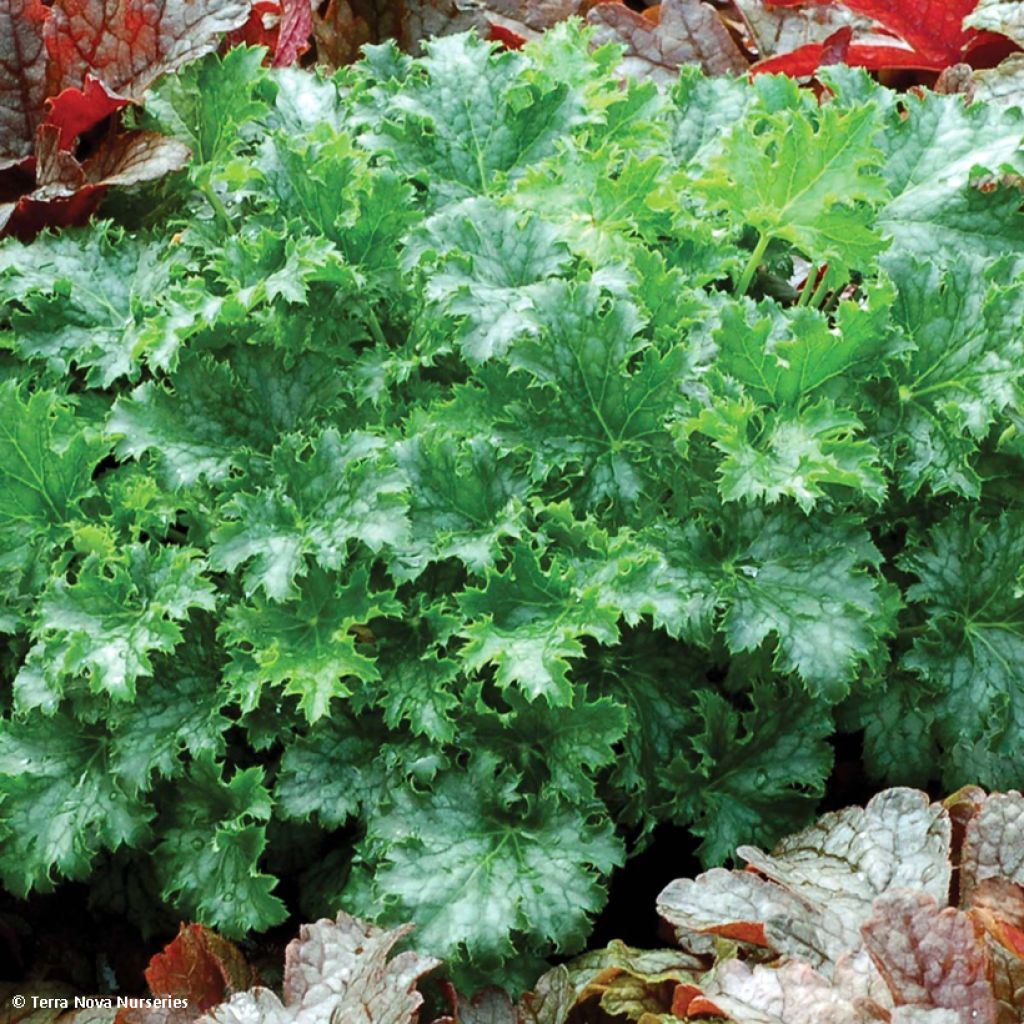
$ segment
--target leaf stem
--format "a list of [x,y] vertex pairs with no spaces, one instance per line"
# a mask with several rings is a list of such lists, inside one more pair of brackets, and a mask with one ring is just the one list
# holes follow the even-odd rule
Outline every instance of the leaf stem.
[[234,225],[224,205],[210,181],[206,180],[202,186],[202,191],[213,209],[218,220],[226,231],[233,234],[235,230]]
[[826,298],[829,293],[830,287],[830,268],[826,267],[816,288],[809,303],[816,308],[820,309]]
[[387,347],[388,342],[384,334],[379,320],[371,305],[366,304],[367,323],[374,340],[377,344],[383,347]]
[[818,276],[819,270],[817,265],[812,264],[809,268],[806,280],[797,303],[797,307],[804,307],[811,303],[811,299],[812,293],[816,293],[815,288],[815,283]]
[[760,234],[759,239],[743,271],[735,291],[736,296],[745,295],[762,260],[770,241],[770,237],[766,234]]

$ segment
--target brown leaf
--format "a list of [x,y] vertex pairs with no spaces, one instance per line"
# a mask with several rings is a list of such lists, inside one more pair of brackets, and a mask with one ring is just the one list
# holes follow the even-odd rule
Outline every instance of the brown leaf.
[[951,907],[940,908],[934,898],[926,893],[903,891],[882,895],[875,903],[875,914],[861,929],[871,958],[889,986],[896,1004],[957,1011],[963,1020],[984,1024],[996,1024],[996,1006],[989,980],[989,960],[981,929],[968,914]]
[[515,19],[527,27],[536,31],[542,31],[572,16],[581,14],[585,6],[585,0],[488,0],[486,6],[488,15],[495,14]]
[[400,34],[402,22],[402,5],[384,0],[330,0],[323,14],[316,10],[313,16],[313,30],[319,62],[335,68],[350,64],[359,58],[361,47],[368,43],[378,43],[388,38],[397,38]]
[[116,1024],[190,1024],[206,1011],[213,1008],[238,991],[243,991],[255,982],[255,976],[237,947],[200,924],[181,925],[178,935],[163,951],[152,958],[145,972],[146,979],[153,996],[183,999],[186,1003],[185,1008],[124,1009],[118,1016]]
[[590,10],[586,19],[594,28],[594,40],[600,44],[617,43],[626,47],[622,69],[628,74],[667,83],[674,78],[682,64],[699,64],[708,74],[742,73],[750,64],[712,6],[702,0],[666,0],[661,6],[660,23],[656,24],[620,3],[601,3]]
[[961,906],[967,906],[972,902],[974,891],[981,882],[990,878],[1004,878],[1024,886],[1024,799],[1018,791],[989,796],[967,824],[961,859]]
[[559,966],[543,975],[539,980],[533,991],[525,994],[519,1005],[519,1024],[565,1024],[576,1003],[576,989],[565,966]]
[[44,103],[47,96],[45,59],[42,27],[50,11],[38,0],[0,0],[0,171],[31,156],[35,130],[44,115]]
[[404,18],[400,39],[404,48],[414,53],[419,52],[424,41],[436,36],[453,34],[474,29],[485,37],[489,33],[483,5],[479,0],[403,0]]
[[107,189],[112,186],[127,186],[155,180],[186,165],[190,156],[190,150],[178,140],[155,133],[133,132],[114,135],[90,158],[82,163],[59,147],[59,128],[43,124],[37,131],[37,168],[35,185],[26,187],[25,193],[0,204],[0,234],[8,233],[27,241],[45,227],[65,227],[82,223],[94,213]]

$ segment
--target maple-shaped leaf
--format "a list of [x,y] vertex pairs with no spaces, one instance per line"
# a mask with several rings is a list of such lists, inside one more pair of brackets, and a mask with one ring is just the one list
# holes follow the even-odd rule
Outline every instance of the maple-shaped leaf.
[[968,914],[951,907],[941,907],[933,895],[925,893],[890,892],[879,896],[874,905],[874,915],[862,927],[865,944],[894,997],[896,1004],[957,1011],[958,1019],[969,1021],[995,1021],[997,1009],[990,981],[988,957],[977,928]]
[[[873,140],[883,155],[881,170],[891,197],[878,212],[878,227],[891,241],[892,253],[903,252],[949,265],[965,257],[989,259],[1010,253],[1024,253],[1024,218],[1020,213],[1020,190],[1013,182],[1001,183],[1000,173],[1024,173],[1024,157],[1019,140],[1024,131],[1024,114],[1018,109],[1002,109],[995,105],[965,104],[962,97],[925,91],[907,94],[899,104],[887,104],[884,127]],[[993,176],[987,183],[978,176],[982,170]],[[869,95],[882,98],[878,89],[871,89]]]
[[748,61],[713,7],[702,0],[663,0],[657,22],[645,17],[622,3],[600,3],[588,10],[587,21],[594,31],[594,41],[600,44],[613,43],[624,46],[623,68],[629,74],[648,77],[663,83],[671,81],[682,64],[699,64],[706,73],[714,75],[744,72],[748,66]]
[[439,962],[410,951],[391,957],[392,948],[413,929],[407,925],[388,932],[340,911],[335,921],[325,919],[300,927],[299,937],[288,944],[285,951],[283,998],[263,986],[232,995],[231,999],[199,1019],[200,1024],[327,1024],[332,1021],[348,1024],[415,1024],[424,999],[415,988],[420,977],[437,967]]
[[753,847],[741,847],[738,852],[756,871],[713,869],[697,879],[672,882],[659,896],[659,913],[684,935],[690,932],[717,934],[750,941],[806,962],[828,978],[843,955],[861,948],[860,927],[872,917],[875,898],[891,890],[910,888],[929,894],[945,906],[951,874],[950,860],[951,822],[942,805],[931,805],[923,793],[897,788],[876,796],[865,806],[824,815],[815,826],[781,841],[770,856]]
[[380,677],[373,658],[359,651],[353,628],[381,615],[398,614],[403,610],[391,591],[370,590],[368,571],[361,565],[344,578],[315,567],[303,578],[294,597],[280,603],[256,596],[247,604],[236,604],[228,610],[221,632],[233,651],[233,664],[228,673],[235,681],[244,705],[253,707],[262,684],[284,686],[284,693],[299,695],[301,709],[312,723],[328,712],[332,698],[350,693],[346,680],[353,677],[370,682]]
[[[535,308],[546,300],[543,282],[564,272],[572,259],[556,230],[539,217],[519,213],[481,198],[453,204],[427,220],[408,242],[405,259],[409,263],[434,262],[426,282],[426,295],[441,310],[461,321],[455,332],[465,357],[474,364],[505,354],[515,337],[537,333]],[[480,231],[480,224],[487,224],[487,231]]]
[[[853,13],[872,19],[899,40],[890,44],[876,37],[870,41],[852,43],[843,57],[844,62],[874,70],[885,68],[910,68],[939,71],[963,61],[972,46],[982,42],[975,31],[964,24],[965,19],[974,9],[979,0],[906,0],[897,4],[886,0],[843,0],[845,6]],[[783,72],[794,75],[812,75],[821,63],[822,47],[813,43],[758,64],[754,71]],[[806,4],[809,0],[768,0],[772,6],[794,7]],[[830,4],[833,0],[812,0],[820,5]]]
[[[572,480],[574,498],[587,509],[606,504],[633,506],[645,491],[658,486],[658,454],[666,455],[672,446],[666,421],[683,407],[680,379],[687,370],[687,353],[681,345],[659,354],[640,334],[642,317],[633,303],[606,293],[593,283],[578,285],[556,280],[548,283],[545,297],[537,312],[537,337],[524,337],[513,345],[508,359],[516,372],[490,386],[489,399],[505,405],[498,415],[499,437],[510,448],[522,446],[532,454],[531,473],[538,481],[557,473],[562,486]],[[531,379],[534,386],[523,388],[521,373]]]
[[83,879],[100,851],[138,845],[146,837],[153,810],[131,793],[131,789],[108,767],[106,735],[103,727],[81,723],[61,711],[55,719],[36,714],[0,723],[0,798],[4,811],[0,831],[0,876],[9,890],[24,896],[34,888],[48,892],[57,878]]
[[609,696],[591,700],[579,696],[571,708],[552,708],[528,701],[514,692],[507,696],[514,713],[501,723],[481,716],[474,729],[478,743],[500,756],[502,762],[543,783],[549,781],[551,789],[572,802],[581,804],[593,799],[597,793],[594,781],[600,769],[615,763],[618,757],[618,746],[625,737],[628,719],[625,706]]
[[868,269],[885,245],[874,226],[874,209],[884,203],[889,195],[881,172],[882,154],[873,140],[881,125],[878,109],[870,103],[844,110],[830,103],[812,114],[802,102],[763,117],[754,138],[747,132],[731,133],[694,186],[712,209],[724,211],[736,224],[756,229],[759,241],[735,290],[744,294],[772,239],[786,240],[816,265],[828,263],[833,273],[844,274],[851,269]]
[[127,1008],[119,1011],[115,1024],[192,1024],[200,1016],[227,1000],[236,993],[248,990],[257,978],[236,946],[200,924],[182,924],[176,937],[159,953],[152,957],[145,971],[145,978],[152,996],[160,1001],[169,1000],[172,1005],[158,1005],[142,1008]]
[[167,242],[144,240],[105,225],[88,230],[48,235],[29,246],[11,240],[0,248],[0,302],[11,305],[12,348],[23,358],[44,361],[59,374],[65,374],[71,365],[87,370],[90,382],[105,387],[123,375],[137,376],[143,364],[165,368],[173,362],[181,342],[202,326],[206,295],[176,284],[181,256],[170,251]]
[[621,845],[608,821],[592,823],[588,809],[565,803],[551,794],[543,794],[527,803],[515,797],[514,778],[504,772],[495,776],[495,766],[489,758],[477,758],[468,770],[451,770],[440,775],[430,791],[422,792],[408,785],[391,790],[391,806],[368,822],[369,851],[381,851],[372,878],[372,892],[364,898],[368,909],[416,922],[419,947],[437,954],[486,962],[512,954],[515,934],[527,929],[542,942],[562,951],[577,950],[585,938],[589,919],[604,903],[603,877],[621,860]]
[[203,479],[213,484],[225,480],[231,471],[268,459],[282,436],[296,433],[316,415],[339,406],[343,383],[331,371],[333,364],[313,351],[297,358],[251,345],[231,352],[230,362],[203,352],[185,351],[170,378],[159,382],[148,381],[116,400],[107,423],[107,434],[116,438],[117,455],[137,459],[148,453],[154,462],[158,481],[176,491]]
[[316,819],[327,829],[339,829],[352,817],[384,800],[390,779],[377,760],[381,744],[381,736],[359,727],[346,715],[337,713],[322,719],[304,735],[297,737],[287,745],[275,783],[274,798],[285,818],[304,820]]
[[873,444],[856,436],[863,428],[857,416],[825,401],[798,411],[761,412],[752,401],[718,402],[687,423],[687,429],[708,437],[724,457],[719,466],[719,487],[724,500],[773,503],[790,496],[807,513],[835,486],[863,494],[880,505],[886,494],[886,483],[878,463],[878,453]]
[[461,442],[440,432],[418,434],[395,447],[396,462],[408,481],[410,534],[395,554],[394,569],[404,578],[417,576],[429,563],[455,557],[477,574],[494,565],[500,555],[502,539],[518,537],[522,531],[523,506],[529,483],[514,459],[502,459],[482,438]]
[[598,587],[578,587],[571,571],[557,561],[546,567],[535,548],[517,542],[509,564],[502,571],[488,570],[485,587],[464,590],[457,599],[467,621],[460,634],[469,641],[459,653],[464,666],[472,671],[493,664],[498,686],[518,685],[532,700],[542,695],[551,705],[570,705],[574,688],[568,678],[570,660],[583,655],[583,637],[591,637],[606,645],[618,639],[617,613],[602,602]]
[[822,797],[833,757],[825,741],[833,729],[826,708],[781,689],[779,693],[758,686],[751,695],[752,710],[741,714],[716,692],[702,689],[695,694],[699,724],[694,726],[687,742],[693,750],[678,754],[664,770],[668,787],[676,792],[672,814],[690,822],[691,830],[703,839],[697,851],[703,864],[722,864],[742,843],[771,843],[789,829],[804,825],[810,818],[814,800]]
[[270,794],[264,786],[262,768],[236,769],[229,779],[224,777],[224,770],[209,757],[196,758],[187,776],[176,783],[176,798],[158,822],[160,839],[154,859],[163,889],[163,898],[233,939],[253,930],[265,930],[288,916],[282,901],[273,892],[277,880],[261,871],[258,865],[266,844],[266,824],[272,809]]
[[93,475],[95,468],[107,453],[107,444],[76,416],[70,406],[55,392],[40,389],[29,395],[23,393],[14,380],[0,384],[0,550],[67,525],[78,513],[82,501],[94,492]]
[[[529,63],[524,54],[509,52],[493,55],[489,44],[471,35],[436,38],[426,44],[426,55],[413,63],[400,93],[382,96],[383,105],[366,110],[362,115],[371,132],[362,141],[374,151],[390,152],[399,171],[427,185],[432,196],[444,201],[492,192],[498,181],[519,176],[539,160],[555,152],[557,141],[574,128],[597,120],[581,87],[526,74]],[[588,65],[592,58],[580,37],[571,51],[574,64]],[[373,61],[362,66],[362,75],[373,74]],[[394,81],[386,79],[381,87],[394,91]]]
[[892,367],[898,413],[880,415],[879,432],[889,436],[899,486],[909,496],[928,486],[936,493],[950,492],[973,498],[980,493],[981,482],[976,465],[978,448],[993,424],[1015,403],[1024,348],[1011,325],[1024,313],[1012,269],[1006,262],[986,265],[965,258],[945,270],[916,259],[894,257],[886,263],[899,292],[893,311],[895,324],[911,346]]
[[407,533],[405,485],[401,475],[379,459],[384,439],[359,432],[343,435],[331,427],[311,442],[300,436],[287,438],[275,449],[270,459],[271,483],[257,490],[239,491],[224,508],[225,519],[211,537],[211,565],[217,570],[233,570],[248,562],[244,577],[247,592],[261,589],[270,597],[280,601],[295,592],[295,579],[308,571],[307,555],[312,554],[321,567],[336,570],[346,561],[348,542],[358,540],[375,552],[385,545],[399,545]]
[[206,564],[194,549],[169,546],[155,548],[137,542],[110,559],[94,552],[78,567],[73,581],[61,575],[52,580],[38,603],[34,631],[36,641],[14,682],[19,706],[53,709],[60,695],[82,677],[93,692],[104,692],[123,701],[134,697],[136,680],[153,674],[153,655],[172,652],[183,638],[183,625],[194,610],[212,610],[215,606],[214,586],[205,575]]
[[[1024,646],[1024,604],[1019,591],[1017,559],[1024,556],[1024,525],[1010,512],[991,522],[959,514],[954,514],[934,527],[926,541],[910,548],[899,562],[919,580],[907,590],[908,600],[926,615],[920,633],[902,659],[904,667],[925,682],[933,694],[919,699],[918,704],[931,720],[933,733],[946,748],[979,748],[960,762],[964,783],[979,777],[985,749],[1016,761],[1022,740],[1024,702],[1012,667]],[[955,777],[953,765],[947,774]]]

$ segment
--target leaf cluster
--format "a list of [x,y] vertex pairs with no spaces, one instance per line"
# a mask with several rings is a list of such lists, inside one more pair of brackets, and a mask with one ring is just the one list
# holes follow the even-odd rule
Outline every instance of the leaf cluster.
[[384,45],[333,77],[262,67],[263,50],[238,48],[167,78],[147,101],[145,128],[174,135],[195,153],[189,173],[144,204],[127,195],[91,228],[0,246],[0,832],[0,879],[17,895],[77,878],[151,923],[141,891],[234,937],[277,924],[289,913],[278,878],[298,878],[305,913],[344,906],[386,922],[415,921],[424,948],[480,970],[503,963],[513,986],[534,976],[541,956],[580,948],[611,872],[665,820],[690,827],[708,864],[801,825],[826,787],[836,730],[864,730],[866,766],[880,780],[1020,784],[1024,714],[1017,674],[1024,636],[1019,575],[1024,528],[1019,489],[1023,221],[1015,188],[979,174],[1021,171],[1022,115],[929,93],[904,99],[850,70],[833,69],[825,102],[783,78],[713,79],[687,72],[670,91],[617,79],[618,54],[567,24],[520,52],[499,52],[472,35],[435,39],[417,59]]

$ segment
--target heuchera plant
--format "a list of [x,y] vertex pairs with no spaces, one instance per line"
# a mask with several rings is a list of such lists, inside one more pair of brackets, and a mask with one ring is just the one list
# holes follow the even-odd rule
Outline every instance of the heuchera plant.
[[591,50],[574,24],[519,52],[498,52],[472,35],[438,39],[416,60],[385,45],[334,78],[263,67],[264,51],[239,48],[165,78],[147,102],[144,130],[168,133],[194,152],[188,175],[139,230],[107,223],[0,248],[0,626],[5,631],[0,738],[0,878],[16,894],[88,879],[96,897],[158,928],[160,911],[137,894],[161,892],[162,906],[237,936],[285,918],[277,875],[296,876],[307,916],[344,908],[389,923],[414,922],[422,950],[531,981],[544,954],[580,947],[612,870],[664,820],[690,827],[708,864],[803,824],[826,785],[836,731],[863,732],[865,768],[875,779],[1011,786],[1024,771],[1018,664],[1024,638],[1019,416],[1022,345],[1021,115],[930,93],[900,97],[850,69],[830,69],[824,101],[785,78],[713,79],[687,72],[669,92],[617,78],[618,49]]

